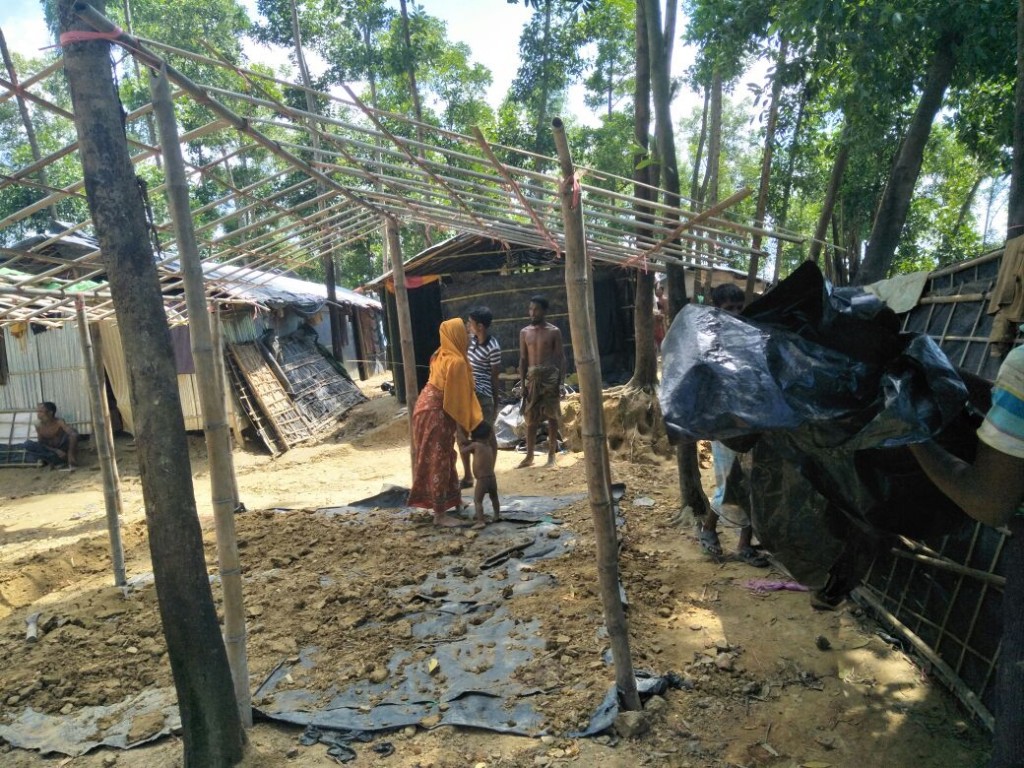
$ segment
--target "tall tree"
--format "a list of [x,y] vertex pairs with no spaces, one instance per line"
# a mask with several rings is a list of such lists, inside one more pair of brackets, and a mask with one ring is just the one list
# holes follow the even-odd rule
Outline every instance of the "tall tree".
[[[651,162],[649,147],[651,114],[650,61],[648,49],[649,43],[642,6],[637,2],[635,13],[634,142],[633,167],[635,205],[638,238],[650,239],[649,228],[651,209],[643,204],[654,197],[651,181],[657,181],[657,166]],[[657,381],[657,354],[654,331],[654,299],[655,277],[653,270],[646,266],[635,271],[634,325],[635,347],[635,360],[633,374],[626,388],[652,392]]]
[[[655,132],[665,205],[676,210],[680,203],[680,188],[671,111],[671,82],[670,69],[675,20],[675,3],[669,0],[663,28],[660,0],[638,0],[643,6],[649,49],[651,87],[655,122]],[[710,506],[701,485],[696,442],[684,441],[677,446],[677,460],[679,471],[681,502],[683,508],[689,507],[700,518],[710,512]],[[667,269],[669,319],[673,318],[688,302],[685,280],[685,271],[682,265],[670,264]]]
[[[231,675],[216,616],[203,553],[202,536],[196,509],[172,348],[142,200],[128,152],[120,101],[113,83],[109,43],[103,39],[63,45],[65,73],[71,93],[83,172],[90,211],[105,263],[128,368],[132,372],[131,393],[150,546],[159,607],[182,719],[185,767],[219,768],[237,764],[243,756],[245,738],[233,692]],[[73,0],[60,0],[58,7],[59,33],[93,31],[75,15]],[[103,0],[94,3],[101,13],[105,8]]]
[[534,4],[534,14],[521,32],[519,45],[520,65],[510,91],[511,102],[522,107],[529,122],[529,149],[539,154],[550,156],[554,154],[553,140],[549,129],[550,119],[564,99],[566,87],[580,75],[583,65],[580,49],[582,39],[579,26],[575,24],[576,14],[575,4],[552,0],[537,0]]
[[957,47],[962,42],[959,30],[949,30],[940,35],[935,44],[928,72],[919,102],[886,185],[872,229],[864,259],[857,274],[857,283],[863,285],[886,277],[891,266],[910,205],[912,194],[921,168],[926,144],[933,124],[953,75]]

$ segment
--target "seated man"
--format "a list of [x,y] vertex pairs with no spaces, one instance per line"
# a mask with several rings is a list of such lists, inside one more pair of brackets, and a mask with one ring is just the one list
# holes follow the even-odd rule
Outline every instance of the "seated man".
[[27,456],[42,465],[58,466],[65,471],[71,471],[77,468],[77,453],[78,433],[64,421],[56,417],[57,409],[53,402],[42,402],[37,407],[37,421],[35,427],[39,441],[29,441],[25,443],[25,451]]

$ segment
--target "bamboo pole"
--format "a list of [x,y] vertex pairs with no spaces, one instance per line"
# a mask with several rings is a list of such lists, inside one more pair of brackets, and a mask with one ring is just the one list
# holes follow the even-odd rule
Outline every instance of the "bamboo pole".
[[603,608],[613,656],[618,693],[626,710],[639,710],[641,706],[631,659],[627,622],[619,590],[618,545],[610,487],[609,461],[604,427],[603,398],[595,324],[590,310],[593,305],[593,284],[592,269],[586,253],[581,201],[575,198],[575,173],[562,121],[555,117],[552,126],[562,177],[561,196],[565,241],[565,281],[570,317],[570,326],[580,392],[582,432],[588,490],[595,529],[597,564]]
[[93,433],[97,441],[97,454],[100,464],[107,524],[115,586],[124,586],[127,582],[121,528],[122,504],[116,460],[113,449],[113,441],[105,390],[99,374],[102,364],[95,356],[89,330],[84,301],[80,296],[75,301],[78,331],[86,369],[86,376],[91,402]]
[[412,331],[412,324],[398,225],[397,221],[389,217],[385,221],[385,230],[388,252],[392,266],[398,319],[402,366],[409,426],[411,461],[415,464],[415,445],[412,435],[413,415],[418,394],[418,381],[416,373],[416,362]]
[[894,547],[889,550],[892,555],[900,558],[930,565],[939,569],[970,577],[982,582],[1001,588],[1005,586],[1006,578],[995,574],[959,564],[944,558],[938,558],[925,554],[908,552],[899,548]]
[[[223,330],[220,311],[216,302],[212,301],[209,304],[209,312],[214,363],[216,371],[215,378],[220,397],[224,404],[225,416],[233,410],[230,400],[230,389],[224,364],[224,353]],[[230,463],[232,490],[232,496],[236,504],[235,512],[245,511],[245,506],[241,501],[233,459]],[[241,446],[241,435],[236,432],[234,436],[237,444]],[[232,422],[231,427],[235,427]]]
[[151,75],[151,92],[164,156],[168,204],[176,235],[190,322],[190,338],[197,374],[207,447],[224,611],[224,640],[233,678],[235,694],[243,725],[251,728],[252,715],[246,644],[246,631],[242,589],[241,569],[235,532],[234,514],[237,507],[232,476],[232,458],[222,393],[219,389],[206,302],[202,267],[194,235],[185,170],[166,70]]

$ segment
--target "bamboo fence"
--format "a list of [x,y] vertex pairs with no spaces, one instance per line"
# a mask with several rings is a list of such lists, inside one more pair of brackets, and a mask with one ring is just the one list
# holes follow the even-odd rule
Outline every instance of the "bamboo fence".
[[[1006,579],[1004,553],[1008,532],[978,523],[966,525],[960,533],[923,542],[901,537],[895,547],[875,560],[855,595],[883,622],[905,638],[927,668],[950,689],[979,721],[992,730],[995,680],[1000,655],[1002,620],[1002,594]],[[1003,358],[991,354],[989,300],[1000,267],[1002,250],[931,272],[919,305],[904,316],[904,330],[930,334],[959,369],[992,381]]]

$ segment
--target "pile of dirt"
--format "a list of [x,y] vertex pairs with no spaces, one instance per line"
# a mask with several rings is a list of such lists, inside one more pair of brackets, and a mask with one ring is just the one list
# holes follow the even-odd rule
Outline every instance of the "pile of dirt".
[[[614,458],[634,463],[655,463],[661,458],[672,455],[673,449],[668,440],[656,395],[642,390],[619,386],[605,391],[604,402],[604,424],[607,443],[610,453]],[[565,398],[562,403],[563,424],[562,431],[570,450],[583,451],[580,396],[576,394]]]

